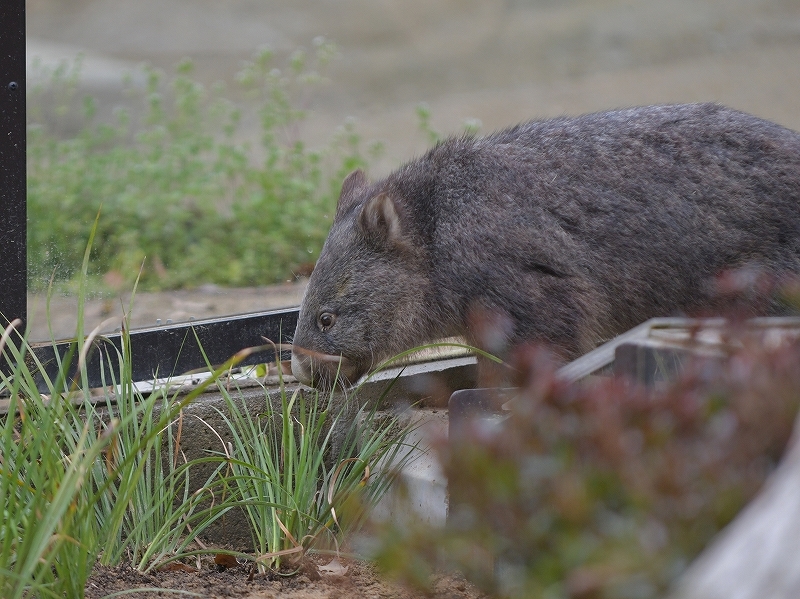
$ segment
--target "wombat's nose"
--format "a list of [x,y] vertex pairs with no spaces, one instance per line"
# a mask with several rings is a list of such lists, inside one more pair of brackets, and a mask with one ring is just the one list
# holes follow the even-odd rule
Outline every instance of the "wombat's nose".
[[314,353],[294,345],[291,363],[292,373],[300,382],[323,391],[331,391],[337,384],[343,388],[349,387],[364,374],[364,370],[359,368],[356,363],[342,356]]
[[311,361],[310,357],[299,354],[299,352],[293,352],[291,360],[291,369],[294,377],[304,384],[308,385],[312,385],[312,378]]

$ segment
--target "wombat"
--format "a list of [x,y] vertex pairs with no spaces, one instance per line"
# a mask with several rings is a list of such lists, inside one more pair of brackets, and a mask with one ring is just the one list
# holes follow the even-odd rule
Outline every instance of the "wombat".
[[379,182],[369,182],[359,169],[344,180],[331,230],[308,283],[293,341],[292,372],[300,381],[320,387],[353,383],[381,360],[429,340],[456,335],[480,342],[469,316],[477,311],[502,314],[507,342],[537,341],[551,344],[568,360],[651,317],[695,313],[713,305],[713,278],[726,269],[755,266],[769,273],[800,272],[800,133],[714,103],[641,107],[524,123],[484,137],[450,137]]

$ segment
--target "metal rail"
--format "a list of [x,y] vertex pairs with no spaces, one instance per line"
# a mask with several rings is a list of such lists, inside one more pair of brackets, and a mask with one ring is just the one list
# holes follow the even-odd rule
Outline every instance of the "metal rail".
[[[277,344],[293,335],[297,322],[298,309],[262,312],[194,321],[188,323],[134,330],[130,332],[132,382],[150,381],[206,368],[207,364],[220,365],[242,349],[261,346],[272,342]],[[119,361],[123,340],[120,334],[96,337],[86,363],[88,384],[91,388],[111,384],[111,371],[119,380]],[[43,366],[44,374],[53,382],[59,374],[59,364],[76,346],[75,339],[53,343],[33,344],[32,350]],[[241,366],[276,361],[275,351],[267,350],[253,353],[240,362]],[[42,392],[47,392],[46,380],[42,373],[37,373],[37,385]],[[75,378],[77,357],[72,357],[69,378]],[[290,352],[282,351],[279,359],[288,359]]]

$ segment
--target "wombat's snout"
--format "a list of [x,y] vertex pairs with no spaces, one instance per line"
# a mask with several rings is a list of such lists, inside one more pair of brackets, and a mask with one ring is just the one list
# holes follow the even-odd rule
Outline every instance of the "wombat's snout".
[[311,359],[307,356],[300,356],[298,351],[294,351],[293,347],[291,362],[291,368],[293,376],[301,382],[310,386],[312,382],[311,369]]
[[361,374],[351,361],[343,357],[312,352],[303,348],[293,346],[291,363],[292,375],[304,384],[326,391],[331,390],[337,383],[345,388],[359,378]]

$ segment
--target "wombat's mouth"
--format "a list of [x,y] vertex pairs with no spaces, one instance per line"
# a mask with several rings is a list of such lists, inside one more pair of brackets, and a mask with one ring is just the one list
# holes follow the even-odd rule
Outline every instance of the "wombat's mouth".
[[291,365],[293,376],[303,383],[324,391],[330,391],[337,385],[343,388],[349,388],[369,369],[344,356],[320,353],[293,345]]

